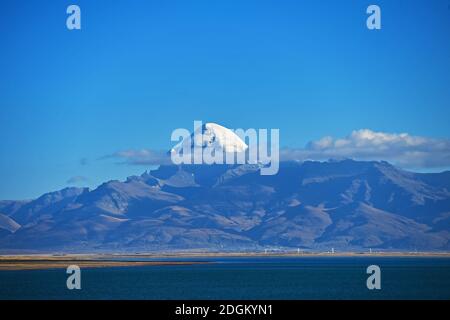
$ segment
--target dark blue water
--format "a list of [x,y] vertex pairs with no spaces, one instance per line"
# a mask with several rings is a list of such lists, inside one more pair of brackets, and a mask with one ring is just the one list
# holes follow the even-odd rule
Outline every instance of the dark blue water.
[[[300,258],[274,257],[272,258],[200,258],[194,260],[210,261],[210,264],[183,266],[159,266],[83,269],[81,279],[82,289],[71,291],[66,288],[67,275],[64,270],[0,271],[0,299],[450,299],[450,258],[346,257],[306,257]],[[381,269],[381,291],[371,291],[366,288],[366,267],[373,264],[379,265]]]

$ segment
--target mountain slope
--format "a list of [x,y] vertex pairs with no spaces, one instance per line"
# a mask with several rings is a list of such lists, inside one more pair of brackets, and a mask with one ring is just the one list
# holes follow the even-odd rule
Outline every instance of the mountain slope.
[[70,188],[47,194],[33,201],[24,203],[0,202],[5,210],[0,217],[0,250],[75,251],[135,251],[196,249],[213,250],[251,250],[269,247],[302,248],[314,250],[324,250],[332,247],[343,250],[360,250],[370,248],[397,250],[450,250],[450,209],[449,172],[428,174],[407,172],[394,167],[386,162],[368,162],[345,160],[324,162],[282,162],[277,176],[261,176],[257,165],[199,165],[165,166],[139,176],[130,177],[124,182],[110,181],[93,190]]

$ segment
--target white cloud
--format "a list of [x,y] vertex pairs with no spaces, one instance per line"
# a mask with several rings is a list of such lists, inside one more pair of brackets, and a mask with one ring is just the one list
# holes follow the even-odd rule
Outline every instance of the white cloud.
[[70,178],[65,182],[68,184],[72,185],[81,184],[85,183],[89,181],[89,179],[83,176],[75,176]]
[[349,136],[342,138],[335,138],[327,136],[316,141],[312,141],[307,144],[305,148],[299,149],[286,149],[281,151],[281,160],[320,160],[350,158],[358,160],[384,160],[405,168],[422,169],[450,167],[450,139],[440,139],[417,136],[412,136],[406,133],[397,134],[393,133],[377,132],[367,129],[354,130]]
[[[393,133],[377,132],[367,129],[360,129],[343,138],[338,138],[326,136],[316,141],[309,142],[304,148],[280,150],[280,161],[295,160],[301,161],[308,160],[349,159],[362,160],[384,160],[403,168],[420,170],[450,168],[450,139],[441,139],[418,136],[413,136],[407,133]],[[104,158],[120,159],[122,164],[135,165],[152,165],[171,164],[170,156],[167,152],[144,149],[138,150],[126,150],[117,152]]]
[[167,152],[151,150],[149,149],[144,149],[136,150],[130,149],[128,150],[119,151],[113,154],[103,157],[103,159],[111,158],[122,159],[122,164],[137,165],[153,165],[170,164],[170,157]]

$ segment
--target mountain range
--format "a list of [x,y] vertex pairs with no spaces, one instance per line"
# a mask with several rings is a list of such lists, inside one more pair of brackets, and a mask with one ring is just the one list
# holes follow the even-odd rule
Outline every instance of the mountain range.
[[35,200],[17,201],[0,201],[0,252],[134,252],[191,250],[224,251],[278,249],[327,250],[331,248],[348,251],[363,250],[446,251],[450,249],[450,172],[434,173],[415,173],[402,170],[386,162],[343,160],[330,162],[309,161],[303,162],[281,162],[279,174],[271,176],[260,175],[260,165],[166,165],[138,176],[129,177],[126,181],[109,181],[92,190],[73,187],[45,194]]

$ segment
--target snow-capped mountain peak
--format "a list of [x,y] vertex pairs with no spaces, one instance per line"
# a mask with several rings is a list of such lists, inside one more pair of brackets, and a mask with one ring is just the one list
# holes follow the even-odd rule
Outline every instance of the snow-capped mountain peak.
[[239,152],[243,152],[249,148],[244,141],[235,133],[231,130],[216,123],[206,123],[193,132],[190,136],[179,143],[174,148],[170,149],[172,153],[179,153],[184,147],[184,151],[195,147],[208,148],[213,148],[216,150],[221,150],[228,153]]

